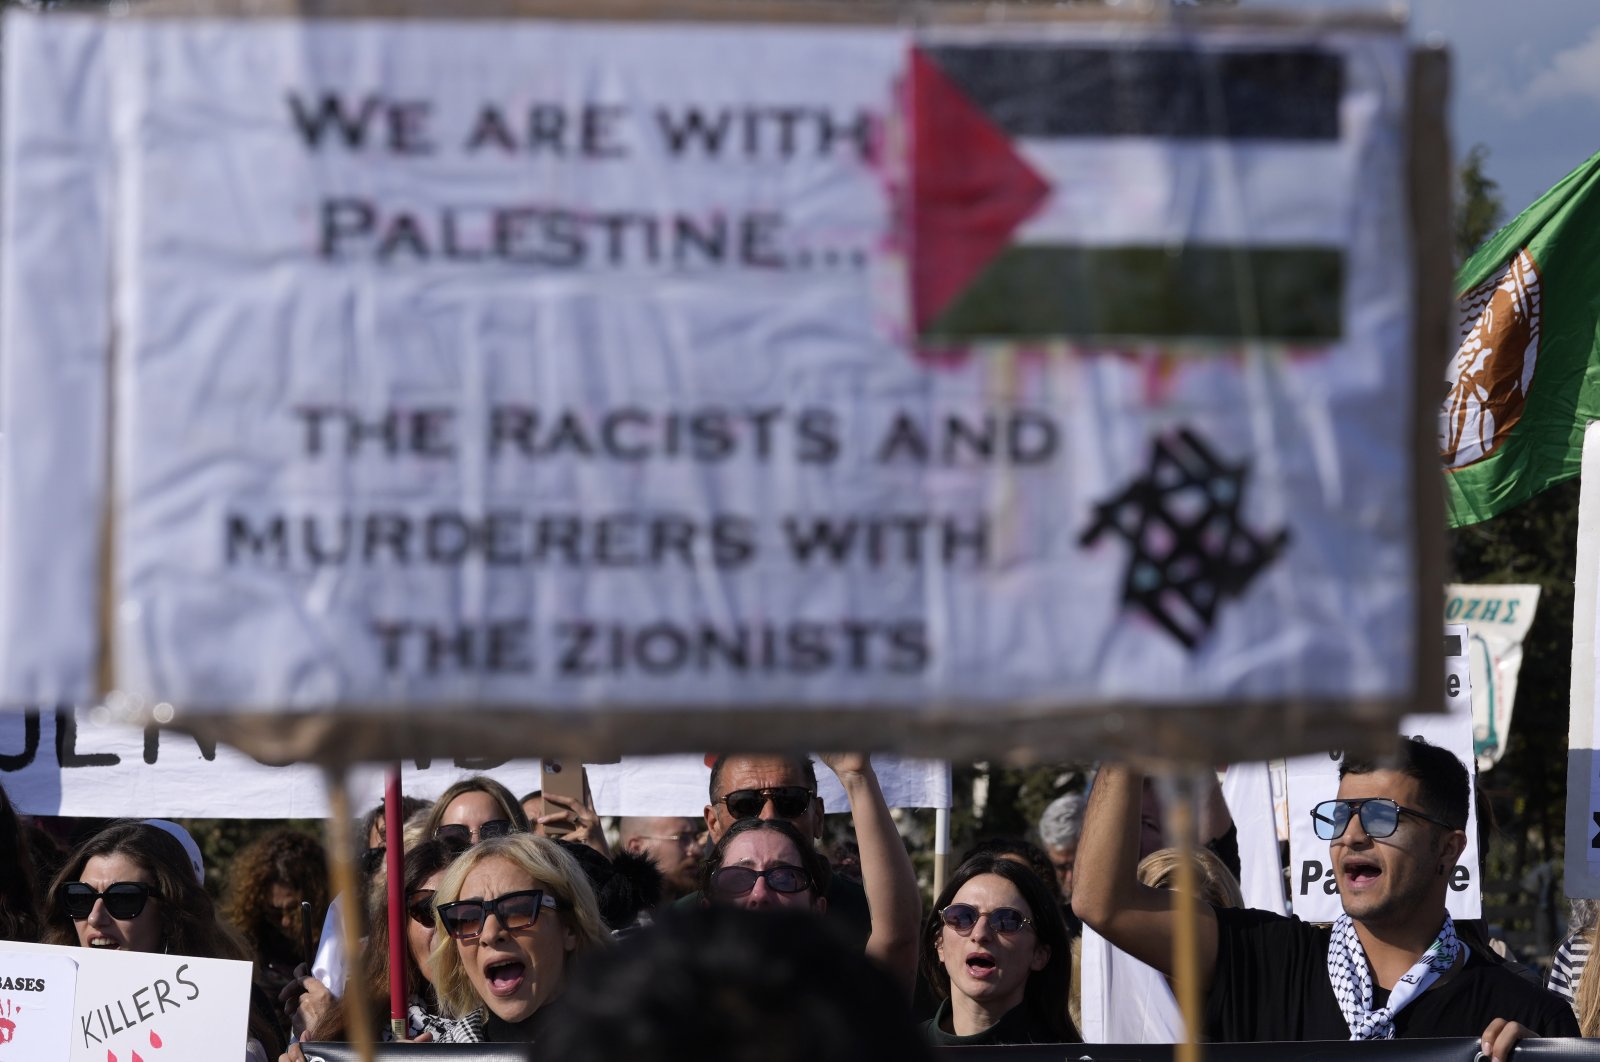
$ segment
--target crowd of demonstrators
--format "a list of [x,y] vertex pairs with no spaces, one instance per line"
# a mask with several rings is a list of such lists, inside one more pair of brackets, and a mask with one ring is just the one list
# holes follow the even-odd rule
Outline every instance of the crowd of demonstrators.
[[[704,817],[621,819],[613,853],[590,801],[520,801],[488,775],[461,780],[433,802],[410,801],[404,839],[406,1040],[442,1043],[538,1042],[551,1058],[586,1058],[626,1043],[629,1057],[653,1057],[643,1042],[675,1017],[626,1011],[627,1000],[660,1007],[689,993],[696,1007],[726,1007],[735,1026],[789,984],[841,976],[836,957],[810,969],[804,956],[841,945],[876,987],[862,989],[887,1037],[908,1026],[929,1046],[1071,1043],[1129,1026],[1104,1020],[1129,991],[1160,1016],[1127,1037],[1155,1043],[1182,1033],[1170,986],[1177,915],[1171,883],[1182,857],[1166,845],[1157,787],[1123,766],[1102,766],[1086,799],[1072,793],[1046,807],[1035,838],[987,838],[966,853],[925,915],[912,864],[866,756],[823,755],[849,796],[855,878],[834,868],[847,837],[822,848],[824,808],[808,756],[713,755]],[[1600,1033],[1600,979],[1585,964],[1597,928],[1581,922],[1561,948],[1549,992],[1499,958],[1474,923],[1455,924],[1445,910],[1446,886],[1464,847],[1468,774],[1449,753],[1412,738],[1394,762],[1343,761],[1337,795],[1315,809],[1318,834],[1328,841],[1344,913],[1331,927],[1245,908],[1227,855],[1238,853],[1231,825],[1208,808],[1196,834],[1215,843],[1192,851],[1199,895],[1194,911],[1208,1041],[1474,1036],[1497,1062],[1522,1038]],[[42,891],[28,868],[27,828],[0,794],[0,839],[19,855],[0,874],[0,932],[14,939],[253,961],[248,1059],[304,1062],[297,1044],[350,1037],[357,993],[367,1007],[373,1036],[387,1038],[390,967],[385,823],[379,807],[364,820],[361,891],[326,904],[324,855],[314,838],[289,831],[266,832],[225,867],[225,904],[210,900],[200,849],[177,823],[116,822],[75,847]],[[366,940],[347,977],[336,974],[341,904],[361,921]],[[817,993],[814,1016],[778,1041],[794,1048],[849,999]],[[329,911],[316,969],[294,965],[323,906]],[[766,972],[724,986],[733,994],[706,1000],[708,980],[754,963]],[[1080,967],[1094,946],[1095,1020],[1082,1012]],[[757,951],[799,932],[809,946],[757,961]],[[1137,978],[1112,973],[1118,950],[1148,965]],[[275,1004],[260,989],[274,978],[283,985]],[[714,1041],[723,1030],[696,1026]]]

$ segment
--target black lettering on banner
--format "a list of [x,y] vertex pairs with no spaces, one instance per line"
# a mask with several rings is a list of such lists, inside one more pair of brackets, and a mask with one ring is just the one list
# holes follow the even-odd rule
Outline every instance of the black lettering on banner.
[[1446,689],[1447,697],[1454,698],[1461,695],[1461,675],[1453,673],[1447,676],[1446,683]]
[[[1600,849],[1600,829],[1597,828],[1597,832],[1591,843],[1591,849]],[[1600,812],[1595,812],[1592,817],[1596,827],[1600,828],[1600,816]]]
[[[144,729],[143,760],[148,765],[154,765],[157,761],[160,736],[160,729],[158,725],[152,724]],[[196,738],[195,739],[203,759],[208,762],[215,762],[217,742],[213,739]]]
[[56,742],[58,763],[63,768],[94,767],[110,767],[120,764],[120,756],[113,753],[80,753],[77,749],[77,732],[75,710],[70,706],[56,706]]
[[1461,638],[1459,635],[1445,635],[1444,642],[1445,655],[1448,657],[1460,657],[1463,655]]
[[188,1000],[192,1001],[198,998],[200,993],[199,987],[195,982],[184,977],[184,973],[189,967],[188,963],[179,966],[174,976],[174,980],[178,983],[187,987],[189,990]]
[[1470,886],[1471,875],[1468,866],[1457,864],[1452,871],[1449,882],[1449,889],[1454,892],[1465,892]]
[[33,763],[37,756],[41,740],[40,710],[36,708],[29,708],[23,714],[23,750],[19,753],[0,753],[0,772],[11,772],[23,770]]

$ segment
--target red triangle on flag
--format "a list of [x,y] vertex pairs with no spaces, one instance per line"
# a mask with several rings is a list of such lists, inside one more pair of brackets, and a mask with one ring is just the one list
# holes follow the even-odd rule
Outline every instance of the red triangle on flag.
[[915,329],[920,333],[946,309],[1008,243],[1014,230],[1048,198],[1051,186],[1017,153],[1008,137],[921,50],[911,50],[911,106],[912,156],[910,224],[912,241],[911,288]]

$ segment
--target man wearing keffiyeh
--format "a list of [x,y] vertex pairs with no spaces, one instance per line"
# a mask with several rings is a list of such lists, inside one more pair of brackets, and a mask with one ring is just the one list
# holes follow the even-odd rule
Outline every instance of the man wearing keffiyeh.
[[[1258,911],[1230,911],[1199,905],[1199,965],[1206,998],[1205,1033],[1212,1040],[1295,1040],[1478,1036],[1484,1054],[1505,1062],[1518,1040],[1533,1036],[1577,1036],[1576,1023],[1558,998],[1508,972],[1493,955],[1479,955],[1458,938],[1444,902],[1451,875],[1465,848],[1470,777],[1454,755],[1418,739],[1402,739],[1397,756],[1381,764],[1347,758],[1341,766],[1339,792],[1314,810],[1318,835],[1330,841],[1330,855],[1344,912],[1330,928]],[[1169,975],[1173,972],[1174,896],[1138,885],[1134,873],[1141,777],[1123,767],[1105,767],[1095,781],[1080,843],[1073,903],[1076,913],[1110,942]]]

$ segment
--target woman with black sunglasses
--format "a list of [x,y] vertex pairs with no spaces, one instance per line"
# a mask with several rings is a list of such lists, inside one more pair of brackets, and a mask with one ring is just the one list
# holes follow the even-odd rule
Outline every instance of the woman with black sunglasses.
[[712,849],[703,866],[700,893],[706,903],[717,902],[753,909],[776,908],[803,908],[822,914],[827,910],[826,892],[831,872],[827,861],[793,825],[781,819],[745,818],[734,823]]
[[1029,867],[1004,856],[983,852],[964,861],[941,892],[925,925],[922,967],[925,978],[944,1003],[923,1028],[936,1046],[1082,1042],[1067,1013],[1071,966],[1069,937],[1056,900],[1043,879]]
[[605,946],[610,940],[586,873],[556,841],[525,832],[482,841],[458,857],[440,882],[433,901],[442,933],[432,953],[435,981],[445,1015],[457,1018],[484,1011],[482,1037],[485,1042],[537,1042],[548,1026],[564,992],[571,963],[585,953]]
[[[141,822],[114,823],[78,846],[52,882],[44,943],[49,944],[251,961],[243,942],[222,924],[212,900],[182,844],[164,829]],[[264,995],[252,992],[247,1059],[267,1059],[282,1051],[285,1038]]]

